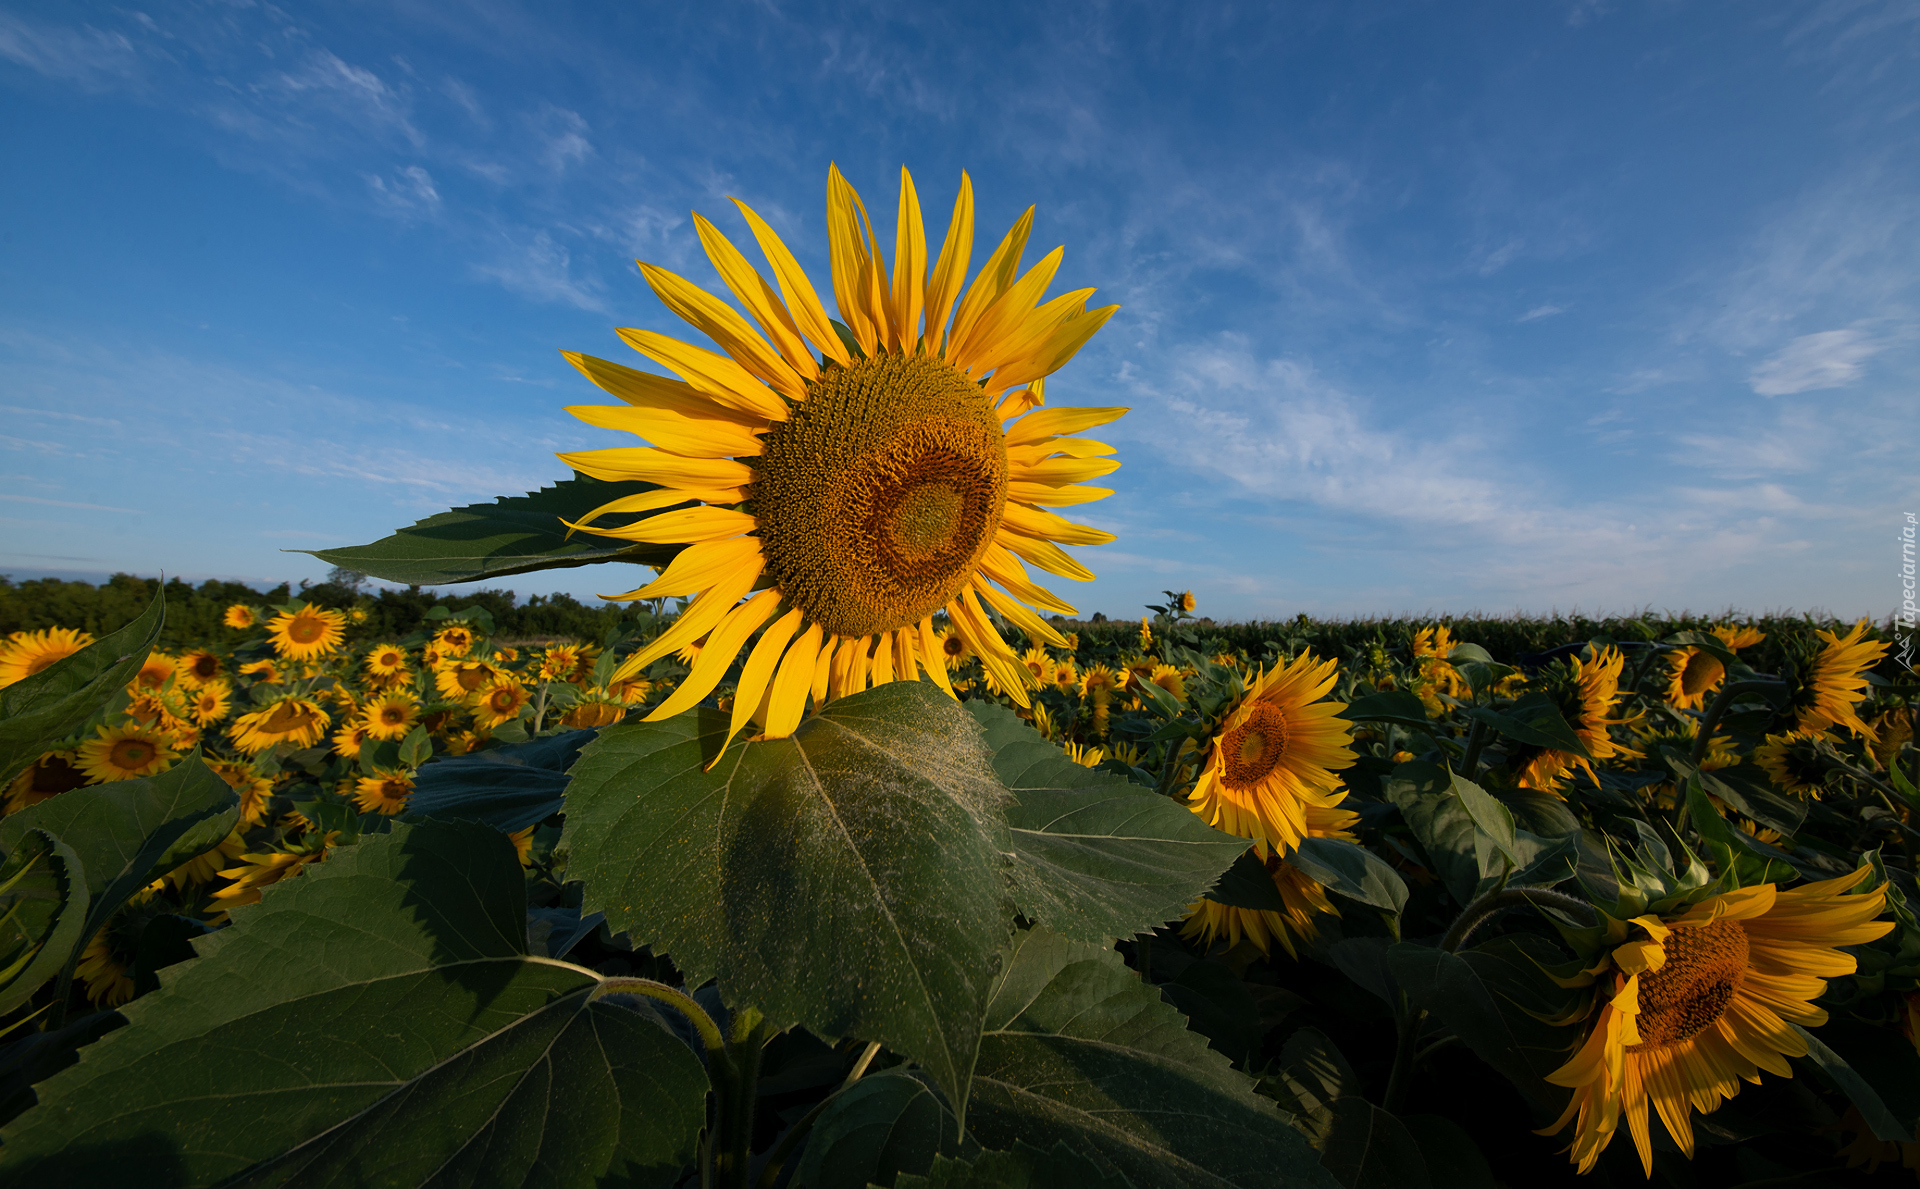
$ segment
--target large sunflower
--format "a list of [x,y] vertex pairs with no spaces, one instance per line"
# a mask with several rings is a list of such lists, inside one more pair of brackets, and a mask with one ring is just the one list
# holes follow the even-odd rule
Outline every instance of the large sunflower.
[[1220,830],[1263,842],[1269,849],[1284,856],[1308,837],[1336,834],[1358,821],[1356,813],[1338,807],[1347,794],[1334,770],[1351,766],[1357,755],[1350,747],[1351,724],[1337,716],[1345,704],[1318,701],[1331,690],[1337,678],[1336,661],[1319,662],[1305,651],[1294,660],[1253,677],[1243,698],[1227,713],[1210,745],[1207,759],[1190,798],[1190,808]]
[[87,633],[71,629],[52,628],[36,632],[14,632],[0,649],[0,687],[8,686],[37,673],[66,657],[75,654],[94,642],[94,637]]
[[1690,1111],[1710,1112],[1738,1092],[1741,1079],[1758,1084],[1761,1070],[1792,1077],[1786,1058],[1806,1055],[1805,1042],[1786,1025],[1818,1026],[1828,1014],[1812,1003],[1826,991],[1825,977],[1853,974],[1857,961],[1836,947],[1866,943],[1887,934],[1894,924],[1873,920],[1884,910],[1885,890],[1846,895],[1872,872],[1866,865],[1849,875],[1784,891],[1769,883],[1706,897],[1675,916],[1641,915],[1626,921],[1605,917],[1614,948],[1581,976],[1597,987],[1587,1036],[1575,1056],[1547,1079],[1574,1091],[1563,1115],[1542,1134],[1553,1134],[1576,1122],[1571,1158],[1583,1173],[1593,1166],[1624,1118],[1649,1177],[1653,1171],[1647,1109],[1652,1105],[1679,1149],[1690,1158],[1694,1150]]
[[310,606],[304,606],[293,612],[276,615],[267,625],[269,639],[278,655],[294,660],[311,660],[331,651],[339,645],[344,637],[345,616],[338,611]]
[[1815,634],[1825,643],[1803,674],[1801,689],[1796,699],[1797,726],[1804,731],[1820,732],[1840,725],[1871,742],[1877,738],[1874,730],[1859,718],[1854,706],[1864,695],[1867,682],[1864,673],[1888,653],[1888,643],[1864,639],[1869,622],[1863,617],[1844,638],[1829,630],[1820,630]]
[[[696,596],[672,628],[621,666],[620,678],[709,635],[683,684],[650,717],[673,716],[707,696],[746,649],[732,712],[733,733],[755,717],[770,738],[792,733],[810,696],[817,703],[925,671],[943,689],[949,684],[933,617],[942,612],[1017,702],[1028,703],[1018,661],[987,616],[989,606],[1036,641],[1065,644],[1029,606],[1071,614],[1074,608],[1030,580],[1021,560],[1075,580],[1094,576],[1058,547],[1111,541],[1111,535],[1042,510],[1111,494],[1081,483],[1117,469],[1108,445],[1067,435],[1116,419],[1124,408],[1043,409],[1042,379],[1065,364],[1118,307],[1087,311],[1088,289],[1040,302],[1062,259],[1058,249],[1022,275],[1018,266],[1033,220],[1028,209],[968,286],[974,198],[964,174],[945,242],[931,269],[916,190],[902,169],[894,264],[889,272],[862,201],[836,169],[829,169],[827,215],[833,289],[842,322],[834,323],[787,246],[753,210],[737,203],[773,270],[770,284],[716,227],[695,214],[696,229],[719,274],[752,319],[670,272],[642,263],[645,278],[670,309],[719,344],[721,355],[643,329],[619,332],[637,350],[683,378],[675,381],[573,353],[566,358],[627,407],[581,406],[569,411],[593,425],[632,432],[653,445],[563,454],[562,460],[595,478],[655,482],[660,490],[615,501],[583,517],[575,527],[622,539],[687,545],[656,581],[619,598]],[[618,530],[590,527],[601,515],[673,509]]]

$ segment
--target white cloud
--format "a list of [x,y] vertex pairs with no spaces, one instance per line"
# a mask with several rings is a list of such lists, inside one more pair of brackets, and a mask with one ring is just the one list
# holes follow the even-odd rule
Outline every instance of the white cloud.
[[1525,323],[1552,317],[1566,312],[1564,307],[1550,304],[1545,304],[1533,308],[1529,310],[1515,321]]
[[585,310],[604,312],[606,307],[598,292],[598,283],[574,277],[570,251],[542,229],[529,240],[510,244],[491,263],[473,265],[473,271],[476,276],[496,281],[511,291],[536,300],[570,304]]
[[85,26],[75,29],[33,23],[13,14],[0,12],[0,56],[51,77],[67,80],[91,89],[100,89],[136,77],[140,68],[135,47],[125,35]]
[[1800,336],[1755,368],[1747,378],[1754,392],[1764,396],[1778,396],[1845,386],[1860,378],[1863,362],[1884,348],[1857,329],[1838,329]]
[[261,92],[299,101],[345,121],[373,129],[396,131],[417,147],[426,140],[409,119],[407,94],[389,85],[372,71],[352,65],[325,49],[313,52],[298,71],[278,73],[258,88]]
[[378,203],[389,212],[399,214],[434,214],[440,209],[441,199],[430,173],[419,165],[410,165],[395,171],[391,181],[378,175],[367,175],[366,180]]

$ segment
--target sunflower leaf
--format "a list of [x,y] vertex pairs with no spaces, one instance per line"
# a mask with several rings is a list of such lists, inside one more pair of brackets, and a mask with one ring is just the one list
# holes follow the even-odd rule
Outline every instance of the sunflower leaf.
[[198,940],[199,958],[164,971],[160,989],[123,1009],[131,1024],[87,1048],[81,1061],[38,1086],[40,1104],[5,1129],[0,1178],[16,1184],[122,1185],[134,1167],[143,1186],[487,1183],[671,1185],[694,1156],[708,1085],[699,1059],[651,1016],[589,996],[602,982],[592,971],[525,955],[524,883],[511,847],[497,832],[475,825],[428,823],[369,837],[267,891],[259,905],[233,910],[233,927]]
[[1308,837],[1287,859],[1307,875],[1330,890],[1397,916],[1406,904],[1409,889],[1394,870],[1370,851],[1349,841],[1330,838]]
[[465,756],[440,758],[420,767],[405,815],[408,819],[460,820],[482,822],[512,833],[561,811],[568,785],[567,771],[594,736],[591,730],[576,730],[508,747],[495,748]]
[[1359,1097],[1343,1097],[1332,1103],[1332,1125],[1322,1147],[1322,1162],[1346,1189],[1431,1189],[1433,1183],[1426,1162],[1411,1133],[1397,1117]]
[[[1872,1083],[1852,1064],[1812,1032],[1797,1024],[1789,1023],[1789,1027],[1805,1042],[1807,1053],[1801,1060],[1819,1070],[1857,1108],[1877,1140],[1910,1143],[1916,1139],[1913,1117],[1910,1113],[1904,1119],[1895,1113]],[[1888,1045],[1883,1035],[1876,1047],[1890,1049],[1903,1046]],[[1864,1046],[1861,1055],[1871,1054],[1874,1046]],[[1899,1079],[1889,1079],[1889,1086],[1899,1086]],[[1904,1095],[1911,1102],[1911,1090]],[[1909,1077],[1911,1070],[1903,1070]]]
[[146,610],[131,622],[84,649],[0,690],[0,787],[12,781],[52,745],[70,736],[138,673],[161,630],[164,619],[164,594],[158,589]]
[[[493,503],[470,505],[434,515],[368,545],[326,550],[293,550],[388,581],[416,585],[438,585],[614,561],[664,567],[679,552],[679,545],[639,544],[588,533],[570,534],[562,519],[575,520],[613,500],[654,490],[656,485],[636,481],[608,482],[576,473],[573,478],[519,497],[497,497]],[[597,526],[622,527],[659,512],[608,518]]]
[[1519,699],[1504,712],[1478,706],[1465,712],[1468,717],[1484,723],[1500,734],[1524,744],[1570,753],[1583,758],[1592,758],[1586,744],[1567,721],[1561,711],[1545,694],[1536,692]]
[[1044,1151],[1017,1139],[1010,1151],[983,1151],[971,1161],[936,1155],[925,1175],[903,1174],[895,1181],[896,1189],[1042,1189],[1066,1184],[1089,1189],[1126,1189],[1128,1182],[1117,1174],[1105,1174],[1093,1162],[1073,1151],[1063,1141]]
[[1220,877],[1216,885],[1207,892],[1207,899],[1231,907],[1280,912],[1288,912],[1288,906],[1263,863],[1252,849],[1248,847]]
[[0,865],[0,912],[10,924],[0,945],[0,1018],[24,1004],[46,981],[59,976],[68,959],[90,935],[82,932],[90,899],[81,860],[69,846],[44,830],[30,829],[11,847]]
[[729,1002],[756,1007],[779,1029],[798,1021],[829,1040],[849,1035],[880,1043],[925,1065],[952,1102],[966,1103],[988,989],[1014,916],[1004,865],[1010,848],[1003,789],[973,717],[931,683],[895,682],[833,702],[786,739],[741,743],[717,756],[728,729],[728,717],[705,707],[666,720],[605,728],[573,767],[562,847],[569,855],[568,876],[585,882],[583,911],[604,910],[611,929],[668,954],[694,984],[716,977]]
[[979,1152],[977,1144],[960,1140],[950,1111],[931,1087],[902,1068],[871,1075],[832,1097],[808,1133],[806,1145],[791,1182],[795,1189],[835,1189],[839,1186],[895,1183],[897,1175],[927,1173],[942,1153],[951,1156],[965,1151]]
[[1339,716],[1352,721],[1375,721],[1392,723],[1431,733],[1433,724],[1418,697],[1411,692],[1395,689],[1366,695],[1348,704]]
[[1038,929],[1021,934],[991,999],[969,1117],[969,1134],[989,1148],[1007,1149],[1019,1138],[1040,1146],[1064,1142],[1110,1175],[1117,1172],[1139,1189],[1163,1186],[1336,1186],[1306,1142],[1279,1111],[1197,1033],[1113,952]]
[[1015,857],[1012,875],[1016,905],[1022,915],[1077,940],[1101,943],[1150,929],[1180,916],[1230,869],[1246,848],[1246,841],[1212,829],[1176,802],[1134,784],[1078,765],[1007,709],[995,703],[976,701],[964,704],[985,731],[996,774],[1015,799],[1006,807]]

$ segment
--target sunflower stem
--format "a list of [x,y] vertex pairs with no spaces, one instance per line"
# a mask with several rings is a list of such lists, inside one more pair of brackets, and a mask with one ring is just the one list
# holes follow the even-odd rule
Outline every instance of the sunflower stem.
[[708,1013],[692,997],[677,989],[656,981],[637,977],[605,978],[589,995],[589,1002],[611,994],[633,994],[658,1000],[674,1008],[687,1018],[699,1034],[709,1056],[724,1056],[727,1050],[726,1041],[719,1027]]
[[807,1134],[814,1123],[832,1101],[860,1079],[882,1046],[877,1042],[871,1042],[866,1047],[842,1082],[834,1091],[808,1111],[776,1144],[770,1151],[757,1183],[760,1189],[772,1189],[793,1150]]
[[1416,1047],[1421,1025],[1426,1017],[1426,1011],[1413,1008],[1405,991],[1400,991],[1396,1018],[1397,1037],[1395,1055],[1382,1105],[1388,1113],[1397,1115],[1402,1111],[1416,1061]]
[[1713,733],[1717,728],[1720,721],[1735,699],[1743,694],[1757,692],[1778,682],[1774,679],[1763,681],[1728,681],[1720,690],[1702,718],[1690,753],[1689,762],[1697,768],[1707,753]]
[[719,1184],[730,1189],[748,1189],[757,1086],[768,1030],[763,1016],[758,1010],[743,1006],[734,1013],[732,1035],[728,1038],[727,1085],[716,1094],[721,1107],[715,1129],[716,1142],[725,1142],[725,1150],[715,1155],[715,1174]]
[[1462,761],[1461,774],[1469,780],[1476,780],[1479,757],[1485,745],[1487,732],[1484,721],[1476,719],[1471,727],[1465,754]]
[[1497,913],[1527,904],[1593,913],[1593,907],[1581,898],[1539,887],[1493,889],[1477,898],[1465,908],[1444,936],[1438,948],[1451,954],[1461,948],[1480,925]]

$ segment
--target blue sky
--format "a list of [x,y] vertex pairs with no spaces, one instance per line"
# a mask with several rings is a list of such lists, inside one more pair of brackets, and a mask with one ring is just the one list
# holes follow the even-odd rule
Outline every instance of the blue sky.
[[[726,196],[749,201],[824,278],[824,174],[834,160],[878,211],[891,211],[898,168],[913,170],[931,223],[943,227],[962,168],[973,176],[983,239],[1037,204],[1033,254],[1066,245],[1056,290],[1094,285],[1123,311],[1049,386],[1050,403],[1125,404],[1115,496],[1083,511],[1120,540],[1079,553],[1101,579],[1063,592],[1085,609],[1132,615],[1164,586],[1195,588],[1204,612],[1231,618],[1484,611],[1817,608],[1884,617],[1898,602],[1896,530],[1915,505],[1920,399],[1920,10],[1910,2],[1695,2],[889,5],[448,3],[89,5],[0,3],[0,573],[131,570],[261,580],[319,577],[325,566],[284,550],[360,543],[434,511],[563,478],[553,452],[613,443],[562,412],[596,394],[556,353],[566,347],[640,365],[613,328],[679,330],[633,268],[637,256],[711,285],[687,212],[739,228]],[[629,590],[632,576],[598,568],[512,580],[520,592]]]

